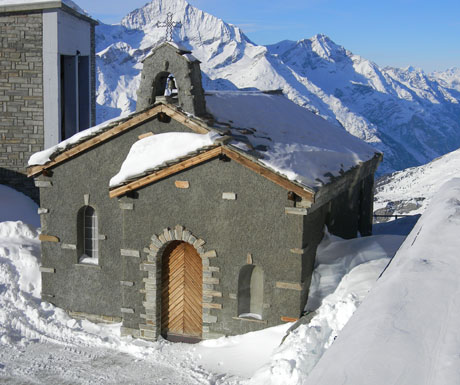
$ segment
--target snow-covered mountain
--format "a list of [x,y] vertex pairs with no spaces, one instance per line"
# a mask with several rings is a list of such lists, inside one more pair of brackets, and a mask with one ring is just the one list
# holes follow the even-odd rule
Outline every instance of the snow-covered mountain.
[[377,180],[375,191],[374,212],[378,214],[407,214],[411,215],[422,214],[430,202],[433,196],[440,188],[444,183],[460,175],[460,149],[435,159],[430,163],[417,167],[413,167],[384,176]]
[[436,78],[439,83],[445,87],[454,89],[458,91],[460,91],[460,68],[451,68],[447,70],[442,72],[435,72],[431,75]]
[[173,13],[173,20],[183,24],[173,29],[173,40],[190,49],[201,62],[204,89],[282,89],[291,100],[342,126],[351,133],[363,139],[386,154],[379,172],[384,173],[426,163],[436,157],[460,147],[460,70],[455,69],[430,75],[416,69],[381,68],[376,64],[355,54],[336,44],[324,34],[298,41],[285,41],[267,46],[259,46],[250,41],[238,27],[229,24],[190,5],[184,0],[155,0],[128,14],[119,25],[100,25],[96,30],[98,97],[98,122],[135,109],[136,91],[139,84],[142,59],[166,36],[165,29],[156,26],[157,21],[165,21],[167,12]]

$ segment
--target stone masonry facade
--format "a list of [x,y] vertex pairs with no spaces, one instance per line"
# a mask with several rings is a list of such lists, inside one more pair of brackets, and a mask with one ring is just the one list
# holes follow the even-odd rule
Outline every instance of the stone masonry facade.
[[0,15],[0,184],[5,184],[25,193],[38,202],[38,191],[31,180],[25,176],[27,161],[32,154],[43,149],[44,143],[44,112],[43,89],[43,66],[42,47],[43,35],[42,12],[23,14],[17,13]]

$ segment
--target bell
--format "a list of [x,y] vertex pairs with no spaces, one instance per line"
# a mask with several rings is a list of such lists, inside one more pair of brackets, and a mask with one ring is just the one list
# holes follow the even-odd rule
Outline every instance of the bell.
[[176,86],[174,78],[171,77],[170,79],[169,77],[168,88],[171,92],[175,89],[176,89]]

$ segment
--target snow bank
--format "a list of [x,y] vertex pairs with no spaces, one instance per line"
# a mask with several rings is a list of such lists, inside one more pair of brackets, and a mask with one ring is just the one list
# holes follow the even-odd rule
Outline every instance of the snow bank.
[[205,368],[215,373],[224,374],[248,378],[252,376],[256,370],[269,361],[271,355],[280,344],[288,329],[292,323],[287,323],[275,327],[269,328],[259,331],[231,337],[224,337],[217,339],[204,341],[196,346],[197,362]]
[[324,353],[331,345],[339,333],[366,296],[404,239],[400,236],[376,236],[347,240],[332,236],[326,236],[318,250],[318,264],[315,269],[311,290],[312,296],[307,305],[316,312],[309,324],[300,326],[288,335],[285,341],[275,352],[271,358],[270,362],[258,371],[251,380],[249,384],[278,385],[291,385],[302,384]]
[[[251,144],[262,156],[261,162],[291,180],[295,180],[309,187],[317,187],[330,182],[332,176],[337,176],[359,164],[372,158],[376,152],[374,148],[350,134],[345,130],[330,123],[306,109],[297,105],[284,96],[280,95],[257,92],[240,92],[227,91],[208,93],[206,97],[206,106],[219,123],[233,127],[232,133],[240,136],[242,131],[249,131],[253,134],[246,134]],[[249,150],[243,142],[239,147],[244,150]]]
[[[206,379],[210,375],[197,367],[194,363],[191,354],[192,345],[173,344],[163,341],[152,343],[120,337],[120,324],[107,325],[72,319],[62,310],[40,300],[42,289],[39,268],[40,243],[37,231],[21,222],[0,222],[0,383],[7,383],[17,385],[26,383],[43,384],[119,384],[121,379],[125,379],[124,383],[152,384],[151,373],[160,376],[158,384],[174,379],[171,383],[206,384],[211,383]],[[134,364],[141,359],[142,365]],[[129,371],[136,367],[136,373]]]
[[32,225],[36,227],[40,227],[40,219],[37,212],[38,208],[37,204],[31,199],[25,195],[5,185],[0,185],[0,222],[7,221],[14,221],[19,220]]
[[171,132],[150,136],[142,139],[134,143],[122,165],[118,174],[111,178],[110,183],[110,187],[115,187],[137,176],[143,175],[147,172],[170,160],[173,160],[194,152],[204,147],[213,145],[214,141],[219,135],[215,133],[202,134],[188,133],[175,133]]
[[460,318],[460,261],[459,257],[460,241],[460,179],[456,178],[443,185],[402,246],[385,273],[334,343],[303,384],[342,385],[392,384],[405,385],[421,384],[440,385],[452,385],[460,383],[460,341],[457,322]]
[[347,240],[342,239],[333,235],[326,233],[325,237],[318,247],[317,251],[316,264],[312,277],[308,299],[305,310],[310,312],[316,310],[321,304],[322,299],[331,294],[335,291],[343,278],[355,267],[365,263],[394,255],[404,240],[404,236],[393,235],[379,236],[373,236]]

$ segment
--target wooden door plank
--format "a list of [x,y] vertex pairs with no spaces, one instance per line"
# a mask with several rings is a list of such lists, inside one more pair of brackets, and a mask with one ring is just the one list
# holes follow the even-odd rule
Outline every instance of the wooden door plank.
[[162,299],[163,303],[161,311],[162,322],[161,322],[163,333],[166,331],[176,334],[186,334],[200,337],[202,332],[202,261],[196,250],[192,245],[183,242],[181,243],[175,243],[168,247],[163,257],[162,284]]

